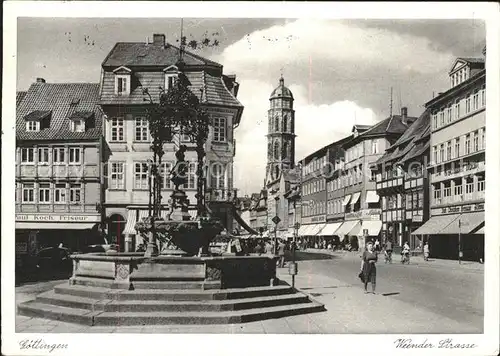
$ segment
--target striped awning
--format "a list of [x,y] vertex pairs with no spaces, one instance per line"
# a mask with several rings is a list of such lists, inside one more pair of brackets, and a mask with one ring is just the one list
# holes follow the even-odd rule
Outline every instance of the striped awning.
[[298,231],[298,235],[301,236],[305,236],[305,232],[308,230],[310,225],[301,225]]
[[484,234],[485,233],[484,229],[484,225],[483,227],[479,229],[479,230],[474,233],[475,234]]
[[460,233],[465,234],[469,234],[484,222],[484,212],[473,212],[461,214],[458,218],[454,220],[448,225],[443,228],[438,234],[458,234]]
[[335,231],[343,224],[340,222],[336,222],[338,223],[332,223],[326,224],[326,226],[320,231],[318,235],[321,236],[329,236],[334,235]]
[[431,217],[431,218],[415,231],[410,234],[412,235],[419,235],[438,234],[460,216],[460,214],[451,214],[449,215],[440,215]]
[[348,235],[351,230],[358,224],[360,224],[360,221],[358,220],[354,220],[352,221],[346,221],[336,230],[334,234],[340,236]]
[[359,199],[361,194],[360,192],[355,192],[357,193],[354,193],[351,200],[350,205],[353,206],[356,204]]
[[129,234],[127,235],[134,234],[135,234],[135,226],[137,219],[137,210],[133,210],[133,209],[128,211],[127,219],[125,228],[123,232],[125,234]]
[[315,236],[319,234],[322,229],[323,229],[326,224],[313,224],[311,230],[307,233],[311,236]]
[[378,203],[380,199],[380,196],[375,192],[377,191],[368,190],[366,196],[366,202],[369,203]]
[[343,206],[346,206],[349,202],[350,198],[351,200],[351,195],[347,195],[346,197],[345,195],[344,201],[342,203]]
[[382,221],[378,220],[367,220],[362,222],[359,234],[359,236],[363,236],[364,232],[364,230],[368,230],[368,236],[378,236],[380,232],[382,225]]

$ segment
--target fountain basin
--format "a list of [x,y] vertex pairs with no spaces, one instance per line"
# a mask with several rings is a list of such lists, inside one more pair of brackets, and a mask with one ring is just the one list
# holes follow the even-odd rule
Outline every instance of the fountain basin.
[[195,257],[171,256],[160,255],[156,257],[146,258],[140,253],[91,253],[85,254],[72,255],[73,263],[73,274],[69,282],[74,285],[79,278],[91,278],[100,280],[103,284],[110,288],[117,289],[133,290],[138,285],[151,284],[176,281],[199,282],[203,288],[215,289],[268,286],[277,284],[276,273],[276,258],[266,256],[229,256]]

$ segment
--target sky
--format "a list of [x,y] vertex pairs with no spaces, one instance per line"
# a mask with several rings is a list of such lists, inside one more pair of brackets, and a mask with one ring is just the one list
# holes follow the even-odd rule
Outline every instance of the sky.
[[[225,74],[235,74],[240,85],[238,98],[245,108],[240,126],[235,130],[236,152],[234,163],[234,182],[240,196],[259,191],[263,185],[266,161],[267,112],[270,94],[277,85],[281,74],[295,97],[296,143],[296,159],[299,160],[328,144],[347,136],[354,124],[374,124],[390,115],[390,92],[393,87],[393,112],[399,112],[402,106],[408,107],[408,115],[418,116],[423,112],[424,104],[436,94],[447,90],[449,83],[447,74],[456,57],[480,57],[485,41],[485,23],[479,20],[367,20],[299,19],[226,19],[184,19],[184,33],[188,38],[201,39],[206,33],[219,41],[218,47],[193,51],[198,54],[221,63]],[[116,42],[131,42],[144,41],[154,33],[165,33],[168,42],[175,44],[180,35],[180,19],[34,18],[18,18],[17,90],[27,90],[37,77],[43,77],[48,82],[98,82],[102,62]]]

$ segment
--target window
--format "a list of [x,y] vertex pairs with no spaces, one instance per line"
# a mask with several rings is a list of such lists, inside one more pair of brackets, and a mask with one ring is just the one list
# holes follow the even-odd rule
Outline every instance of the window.
[[50,184],[48,183],[41,183],[39,186],[39,203],[44,204],[50,203]]
[[486,102],[486,97],[485,88],[484,85],[481,91],[481,106],[484,107]]
[[452,108],[450,105],[447,109],[446,114],[447,112],[446,119],[447,119],[447,123],[451,123],[452,121]]
[[34,163],[34,148],[21,148],[21,162],[25,164]]
[[149,127],[147,119],[143,117],[136,117],[135,120],[135,141],[144,142],[148,142],[150,141],[149,136]]
[[459,183],[455,183],[454,191],[454,195],[457,196],[462,196],[463,194],[463,186]]
[[444,126],[445,124],[445,119],[444,110],[443,110],[439,112],[440,126]]
[[117,77],[117,95],[127,95],[128,93],[128,76],[121,76]]
[[441,195],[441,191],[440,187],[436,187],[435,185],[434,190],[434,195],[435,203],[439,204],[440,203]]
[[471,150],[471,135],[469,134],[468,133],[465,137],[465,155],[470,154]]
[[38,150],[38,163],[45,163],[45,164],[49,162],[49,148],[47,147],[39,147]]
[[473,142],[474,152],[480,151],[479,150],[479,131],[476,131],[472,134],[474,135]]
[[461,157],[460,156],[460,139],[458,136],[455,140],[455,158]]
[[474,183],[472,182],[470,182],[465,184],[466,190],[466,194],[468,194],[473,193],[474,189]]
[[440,157],[440,162],[444,162],[445,161],[444,152],[444,144],[441,144],[440,147],[440,154],[439,159]]
[[160,189],[171,189],[172,181],[171,183],[170,177],[170,173],[174,166],[172,162],[163,162],[161,167],[160,170],[160,174],[162,178],[160,182]]
[[447,160],[451,160],[452,158],[452,145],[451,141],[448,141],[447,146]]
[[122,118],[112,118],[111,121],[111,141],[114,142],[120,142],[124,141],[124,119]]
[[446,186],[444,187],[443,192],[443,197],[450,197],[451,195],[451,185],[449,185],[451,183],[447,183],[449,184]]
[[484,176],[480,176],[479,178],[478,176],[478,182],[477,191],[480,192],[484,191],[485,189],[485,178]]
[[437,146],[433,146],[433,160],[434,162],[432,163],[437,164],[438,162],[438,151]]
[[69,150],[69,163],[72,164],[77,164],[81,163],[80,160],[81,159],[80,155],[81,153],[79,148],[70,147]]
[[172,88],[175,84],[177,78],[177,74],[166,74],[165,77],[165,89],[168,90]]
[[217,189],[224,189],[225,187],[225,168],[223,164],[219,163],[215,163],[212,167],[211,187]]
[[32,183],[28,183],[30,184],[23,184],[22,191],[22,202],[25,203],[30,203],[34,202],[34,184]]
[[27,121],[26,124],[26,131],[29,132],[36,132],[40,131],[40,122],[38,121]]
[[64,164],[65,162],[65,151],[63,147],[58,147],[53,149],[53,160],[54,164]]
[[486,139],[485,132],[485,126],[482,130],[482,149],[485,149],[485,137]]
[[64,184],[57,184],[55,185],[54,196],[54,202],[57,204],[62,204],[66,203],[66,185]]
[[134,189],[148,189],[149,185],[148,174],[149,176],[149,168],[147,163],[135,163]]
[[213,140],[216,142],[226,142],[227,139],[226,134],[227,136],[226,129],[226,118],[214,118],[213,121],[213,129],[214,127],[213,136]]
[[80,203],[81,201],[81,184],[71,184],[70,187],[70,203]]
[[468,96],[466,99],[466,111],[465,113],[467,114],[471,112],[471,96]]
[[70,130],[73,132],[85,132],[85,121],[83,120],[71,120],[70,125]]
[[479,93],[477,90],[474,92],[473,99],[473,110],[477,110],[479,107]]
[[374,140],[373,142],[372,140],[372,154],[377,154],[378,152],[378,141]]
[[187,189],[195,189],[196,187],[196,170],[197,164],[193,162],[189,163],[187,175],[187,180],[188,180],[186,184],[184,184],[184,188]]
[[455,104],[455,119],[459,119],[460,117],[460,102],[457,100]]
[[124,173],[124,163],[122,162],[112,162],[111,165],[110,184],[109,188],[112,189],[124,189],[124,182],[125,178]]
[[437,129],[438,127],[437,114],[433,114],[432,117],[432,123],[433,129]]
[[287,132],[288,131],[287,122],[287,117],[286,114],[283,118],[282,126],[282,130],[283,132]]

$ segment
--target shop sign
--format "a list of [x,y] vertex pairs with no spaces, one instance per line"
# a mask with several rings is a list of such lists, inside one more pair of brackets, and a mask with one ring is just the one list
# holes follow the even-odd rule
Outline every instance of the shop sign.
[[479,203],[481,204],[477,204],[474,206],[474,210],[476,211],[480,210],[484,210],[484,203]]
[[319,223],[326,222],[326,217],[323,215],[319,215],[321,216],[306,217],[302,217],[301,222],[303,224]]
[[482,204],[469,205],[446,207],[439,209],[433,209],[432,212],[433,215],[447,214],[454,213],[466,212],[470,212],[474,210],[484,210],[484,203],[480,203]]
[[100,222],[101,220],[100,215],[69,215],[47,214],[16,214],[16,221],[21,222]]

